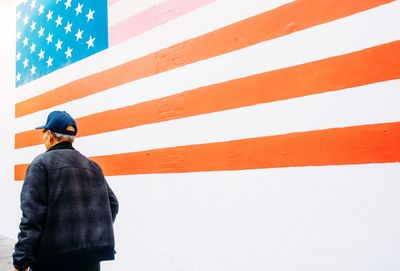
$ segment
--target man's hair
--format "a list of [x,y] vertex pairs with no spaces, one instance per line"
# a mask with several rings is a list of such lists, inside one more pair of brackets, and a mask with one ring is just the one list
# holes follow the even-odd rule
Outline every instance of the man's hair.
[[52,132],[55,138],[59,141],[67,141],[72,143],[74,142],[75,136],[62,134],[54,132]]

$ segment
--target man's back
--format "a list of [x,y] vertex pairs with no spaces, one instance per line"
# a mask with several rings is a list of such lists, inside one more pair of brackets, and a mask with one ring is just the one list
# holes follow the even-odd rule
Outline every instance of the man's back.
[[72,264],[81,264],[114,259],[114,243],[113,224],[118,208],[117,200],[107,183],[99,166],[72,148],[71,142],[61,142],[48,151],[35,158],[28,169],[21,195],[21,206],[23,213],[20,227],[21,231],[14,255],[14,261],[34,260],[37,268],[45,267],[66,266]]

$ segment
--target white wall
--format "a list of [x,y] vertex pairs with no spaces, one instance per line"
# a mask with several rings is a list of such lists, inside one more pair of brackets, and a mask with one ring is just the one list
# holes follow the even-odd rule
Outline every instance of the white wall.
[[[108,181],[120,200],[120,213],[115,224],[117,260],[113,262],[103,263],[103,270],[174,271],[240,271],[244,270],[259,271],[322,271],[396,271],[400,269],[400,216],[398,211],[400,204],[400,165],[396,163],[377,164],[288,168],[173,174],[157,174],[109,177]],[[0,132],[0,197],[1,214],[0,234],[16,238],[20,213],[19,208],[19,193],[22,183],[13,181],[14,111],[14,25],[14,6],[0,4],[0,25],[7,25],[1,33],[0,52],[1,66],[0,79],[0,118],[2,125]],[[379,108],[392,104],[386,98]],[[378,122],[386,117],[379,114]],[[329,111],[327,119],[335,113]],[[389,117],[397,118],[396,112]],[[313,124],[321,122],[311,120]],[[357,95],[352,101],[357,102]]]
[[13,57],[15,54],[15,26],[14,22],[15,14],[15,7],[13,1],[0,3],[0,24],[2,27],[0,34],[0,119],[2,126],[0,130],[0,207],[1,213],[0,234],[10,237],[15,239],[18,231],[18,224],[20,219],[19,200],[19,192],[22,184],[14,181],[14,158],[13,154],[14,148],[14,114],[15,86],[14,82],[15,66],[15,62]]
[[121,214],[117,222],[118,261],[105,265],[106,270],[219,270],[311,270],[315,271],[396,270],[400,265],[398,254],[400,244],[398,207],[400,202],[400,167],[396,164],[327,167],[322,171],[317,167],[242,171],[238,172],[221,172],[115,177],[111,179],[121,200]]

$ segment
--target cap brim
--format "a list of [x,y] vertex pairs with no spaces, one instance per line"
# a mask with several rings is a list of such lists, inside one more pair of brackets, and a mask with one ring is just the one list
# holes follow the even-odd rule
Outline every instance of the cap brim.
[[47,125],[43,125],[41,126],[34,128],[36,129],[45,129],[45,126]]

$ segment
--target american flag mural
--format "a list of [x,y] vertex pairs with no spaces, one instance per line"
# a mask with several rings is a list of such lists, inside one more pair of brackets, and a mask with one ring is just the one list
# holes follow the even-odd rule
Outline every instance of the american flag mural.
[[[17,25],[16,41],[15,180],[23,180],[26,169],[33,158],[44,150],[41,133],[32,129],[43,123],[50,111],[65,110],[77,119],[79,130],[74,147],[100,164],[111,185],[116,184],[126,188],[118,192],[133,201],[129,208],[136,224],[127,218],[118,224],[133,232],[145,228],[156,236],[145,240],[136,235],[130,242],[120,239],[138,258],[132,261],[137,269],[136,261],[150,262],[154,269],[136,270],[321,270],[325,269],[293,269],[302,265],[296,261],[282,260],[288,268],[249,268],[244,262],[258,263],[265,253],[271,261],[298,251],[306,253],[308,245],[288,251],[272,252],[260,245],[295,240],[301,243],[302,230],[320,234],[310,241],[318,248],[304,258],[318,257],[340,269],[340,260],[335,261],[327,257],[341,252],[321,254],[325,247],[317,240],[342,240],[340,235],[332,230],[338,222],[328,221],[321,210],[315,212],[323,228],[309,222],[294,226],[291,220],[302,221],[296,214],[322,205],[335,210],[342,200],[358,206],[353,197],[366,191],[361,178],[374,178],[385,183],[377,172],[396,172],[400,158],[400,26],[400,2],[389,0],[307,0],[239,1],[217,0],[165,0],[149,1],[113,0],[105,1],[63,0],[29,0],[19,4],[16,11]],[[160,248],[155,257],[153,247],[143,247],[143,243],[157,244],[171,235],[182,251],[190,251],[185,259],[189,262],[201,262],[200,255],[218,255],[219,251],[229,251],[225,264],[190,269],[187,265],[169,269],[153,260],[153,256],[163,262],[173,262],[174,258]],[[333,213],[349,222],[343,228],[355,232],[353,244],[363,244],[358,231],[369,218],[358,221],[361,211],[356,215]],[[166,190],[198,213],[186,221],[172,198],[163,195]],[[200,240],[192,247],[186,241],[204,231],[215,237],[212,249]],[[140,210],[144,202],[173,210],[158,220],[150,215],[157,209]],[[299,196],[312,194],[313,188],[327,196],[317,203]],[[259,233],[260,242],[244,237],[236,225],[241,225],[250,232]],[[181,235],[170,225],[176,217],[181,217]],[[271,233],[283,230],[288,237],[269,235],[263,229],[269,227]],[[351,263],[372,260],[353,253]],[[390,201],[378,187],[370,185],[371,190]],[[294,216],[279,216],[274,209],[285,210]],[[274,221],[258,219],[265,211]],[[235,243],[230,241],[233,235],[240,245],[240,254]],[[219,194],[230,195],[230,205]],[[374,270],[355,265],[354,270]],[[178,195],[177,182],[185,191]],[[135,191],[145,191],[152,200]],[[62,42],[62,49],[57,50],[58,39]],[[235,213],[226,212],[234,205]],[[53,34],[52,43],[45,39]],[[223,235],[217,238],[213,229]],[[352,185],[342,180],[353,179]],[[396,187],[392,182],[384,187]],[[334,196],[325,191],[337,191]],[[211,189],[212,183],[221,185]],[[253,206],[250,211],[242,206]],[[154,225],[165,225],[161,230]],[[142,248],[133,247],[139,242]]]
[[[78,119],[79,130],[79,147],[101,164],[107,175],[123,175],[168,172],[186,172],[253,169],[281,167],[383,163],[399,161],[399,153],[393,146],[398,146],[400,126],[397,119],[372,105],[381,99],[396,102],[399,71],[399,15],[399,1],[370,0],[366,1],[249,1],[244,4],[234,2],[229,10],[225,1],[198,0],[188,1],[162,1],[135,14],[113,8],[118,2],[108,2],[108,33],[101,27],[87,30],[91,12],[95,11],[93,21],[106,19],[107,12],[98,12],[103,1],[32,1],[23,2],[17,9],[17,23],[26,27],[17,28],[17,81],[28,82],[17,88],[15,147],[18,159],[15,168],[15,179],[22,179],[28,163],[41,149],[41,136],[31,129],[52,110],[59,108],[66,110]],[[79,38],[71,36],[83,30],[86,38],[101,36],[108,38],[109,48],[89,57],[87,41],[82,37],[81,47],[72,44]],[[40,50],[49,51],[48,56],[54,58],[54,71],[35,76],[29,69],[37,65],[37,71],[46,69],[45,59],[40,59]],[[46,34],[69,45],[62,50],[74,49],[70,58],[67,51],[58,53],[55,45],[42,48]],[[21,63],[25,56],[33,66],[24,67]],[[385,22],[385,28],[375,26],[374,21]],[[80,61],[59,70],[75,58]],[[57,20],[59,16],[64,18],[57,31]],[[107,41],[98,39],[102,50]],[[25,47],[21,39],[30,39]],[[324,112],[329,112],[329,119],[324,119]],[[83,22],[73,21],[81,15]],[[39,30],[33,28],[36,19]],[[53,11],[53,17],[44,17]],[[45,29],[41,38],[39,29]],[[66,33],[71,25],[71,33]],[[36,51],[31,48],[36,43]],[[118,144],[110,143],[118,139]]]

